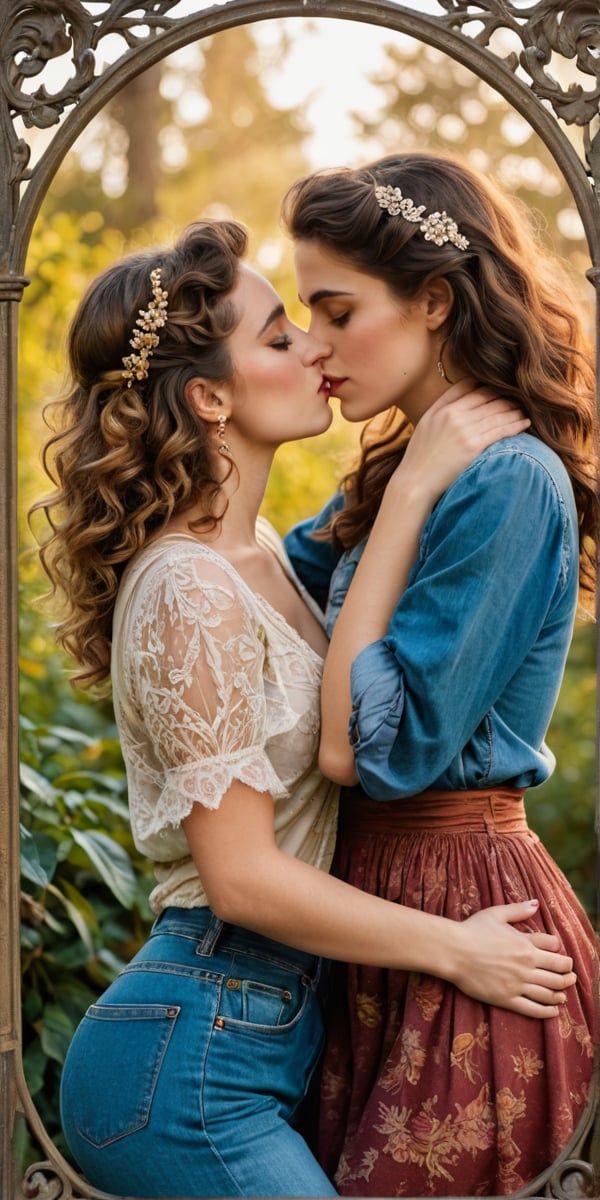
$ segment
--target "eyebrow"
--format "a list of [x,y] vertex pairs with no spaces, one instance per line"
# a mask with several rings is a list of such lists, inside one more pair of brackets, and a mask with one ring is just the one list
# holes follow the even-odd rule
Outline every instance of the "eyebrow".
[[271,323],[279,317],[285,314],[285,309],[283,303],[279,302],[270,313],[257,335],[260,339]]
[[[317,304],[326,299],[334,298],[342,296],[349,296],[353,294],[347,291],[337,290],[319,289],[310,295],[308,302],[309,307]],[[304,303],[301,297],[299,297],[302,303]]]

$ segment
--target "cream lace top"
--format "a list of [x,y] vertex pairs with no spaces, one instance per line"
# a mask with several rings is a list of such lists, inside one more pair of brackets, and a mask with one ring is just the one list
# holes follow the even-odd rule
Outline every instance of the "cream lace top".
[[[226,559],[188,534],[166,535],[141,550],[129,564],[122,579],[114,615],[112,661],[113,699],[127,773],[132,832],[137,848],[153,860],[158,884],[149,898],[156,914],[169,904],[187,908],[209,903],[190,855],[181,823],[196,802],[215,809],[235,779],[274,797],[276,840],[281,851],[327,871],[332,859],[336,828],[338,788],[322,777],[317,766],[321,658],[268,602],[252,591]],[[274,552],[316,616],[323,617],[294,574],[277,533],[263,518],[258,518],[256,539]]]

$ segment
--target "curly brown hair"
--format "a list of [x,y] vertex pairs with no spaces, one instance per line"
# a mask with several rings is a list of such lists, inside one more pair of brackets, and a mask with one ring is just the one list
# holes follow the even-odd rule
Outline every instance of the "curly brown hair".
[[[580,579],[583,590],[593,590],[599,510],[595,423],[594,377],[590,350],[570,284],[559,261],[544,251],[535,235],[529,212],[482,175],[452,156],[413,152],[381,158],[360,169],[335,169],[316,172],[293,183],[283,202],[283,223],[295,240],[314,240],[355,269],[383,281],[393,295],[403,300],[415,298],[430,280],[445,277],[451,285],[455,302],[443,333],[449,354],[479,383],[517,401],[532,421],[530,432],[548,444],[561,458],[572,481],[580,527]],[[399,410],[392,410],[364,426],[359,464],[341,481],[346,503],[329,530],[345,549],[357,544],[371,528],[386,485],[403,453],[412,428]],[[374,185],[391,185],[429,212],[447,211],[470,242],[466,251],[448,242],[441,246],[425,239],[417,223],[385,215],[373,196]]]
[[[49,405],[45,415],[52,434],[43,451],[44,466],[56,489],[31,508],[44,511],[52,532],[40,549],[41,562],[63,604],[57,639],[81,667],[73,681],[83,688],[99,683],[109,676],[112,616],[120,579],[129,560],[173,515],[202,501],[204,515],[196,525],[212,529],[222,514],[221,488],[207,426],[183,397],[187,382],[198,375],[219,382],[232,378],[234,370],[227,341],[239,320],[230,297],[248,241],[244,228],[233,221],[197,221],[185,229],[172,248],[148,249],[125,257],[95,279],[82,299],[68,333],[69,386],[65,396]],[[150,272],[160,267],[162,287],[168,292],[168,316],[149,361],[147,379],[126,381],[122,361],[131,351],[130,341],[139,312],[147,309],[151,294]]]

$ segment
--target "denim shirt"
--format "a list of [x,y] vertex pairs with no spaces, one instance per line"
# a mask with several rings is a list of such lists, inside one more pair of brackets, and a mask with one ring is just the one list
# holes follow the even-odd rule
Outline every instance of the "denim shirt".
[[[384,637],[360,651],[351,668],[352,713],[348,730],[360,783],[369,796],[383,800],[412,796],[424,789],[479,789],[502,784],[524,788],[542,783],[551,773],[556,762],[544,739],[559,690],[574,623],[578,591],[578,522],[570,480],[560,458],[535,436],[523,434],[498,441],[482,453],[442,496],[423,527],[417,560]],[[315,519],[297,525],[286,538],[286,549],[305,587],[320,600],[330,582],[325,622],[330,633],[366,543],[338,555],[330,545],[310,537],[344,503],[338,494]]]

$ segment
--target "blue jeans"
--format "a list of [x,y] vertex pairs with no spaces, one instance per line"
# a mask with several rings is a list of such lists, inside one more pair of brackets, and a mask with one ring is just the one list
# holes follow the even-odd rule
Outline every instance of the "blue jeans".
[[100,1189],[133,1197],[329,1197],[337,1194],[291,1121],[305,1095],[322,1048],[323,1026],[318,990],[322,961],[235,926],[225,926],[207,909],[168,909],[159,917],[146,944],[83,1019],[68,1050],[61,1086],[61,1116],[68,1145],[89,1182]]

